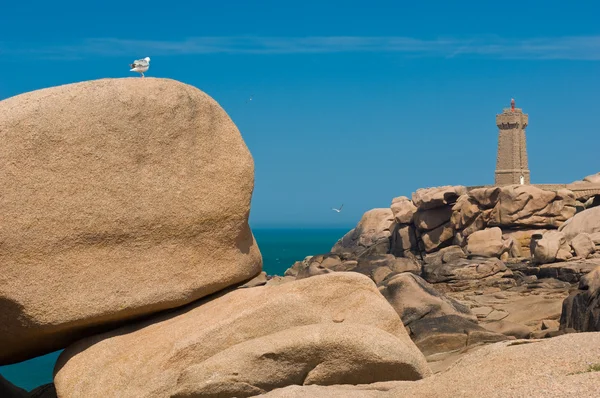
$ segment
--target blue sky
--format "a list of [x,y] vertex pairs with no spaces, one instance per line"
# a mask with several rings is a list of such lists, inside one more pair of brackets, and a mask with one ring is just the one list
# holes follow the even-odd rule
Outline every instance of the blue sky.
[[[597,111],[600,101],[600,6],[593,2],[525,1],[503,2],[479,1],[224,1],[128,2],[105,1],[5,2],[0,13],[0,99],[35,89],[90,79],[133,76],[127,66],[133,59],[149,56],[153,59],[147,76],[172,78],[194,85],[215,98],[235,121],[255,159],[256,179],[251,215],[251,226],[353,226],[364,212],[375,207],[388,207],[393,196],[410,195],[416,188],[452,184],[476,185],[493,183],[497,140],[495,116],[514,97],[531,119],[527,134],[532,183],[570,182],[600,171]],[[339,214],[329,210],[344,203],[344,211]]]

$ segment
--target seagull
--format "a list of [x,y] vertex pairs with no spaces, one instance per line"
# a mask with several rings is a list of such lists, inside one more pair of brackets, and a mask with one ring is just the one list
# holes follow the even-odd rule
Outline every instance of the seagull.
[[338,213],[340,213],[343,207],[343,203],[339,208],[340,209],[332,208],[333,212],[334,211]]
[[150,57],[147,57],[143,59],[136,60],[129,66],[131,67],[130,71],[135,72],[141,73],[141,77],[143,78],[144,76],[144,72],[146,72],[149,68]]

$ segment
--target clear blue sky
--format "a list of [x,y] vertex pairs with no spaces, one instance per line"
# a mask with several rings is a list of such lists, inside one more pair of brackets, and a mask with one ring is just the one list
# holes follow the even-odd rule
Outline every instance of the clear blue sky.
[[[255,159],[256,180],[251,217],[252,226],[353,226],[367,209],[389,206],[393,196],[409,195],[419,187],[453,184],[476,185],[493,183],[497,138],[495,116],[514,97],[531,119],[527,137],[532,183],[569,182],[600,171],[598,114],[600,90],[600,5],[596,2],[532,1],[290,1],[101,1],[6,1],[0,14],[0,99],[39,88],[97,78],[133,76],[127,66],[133,59],[150,56],[152,60],[148,76],[172,78],[194,85],[215,98],[235,121]],[[329,209],[344,203],[344,211],[338,215]],[[254,99],[249,105],[245,101],[252,94]]]

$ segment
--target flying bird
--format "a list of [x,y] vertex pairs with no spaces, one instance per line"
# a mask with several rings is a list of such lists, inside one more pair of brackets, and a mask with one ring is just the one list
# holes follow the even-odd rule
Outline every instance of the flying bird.
[[143,78],[144,76],[144,72],[145,72],[149,69],[150,57],[147,57],[143,59],[136,60],[129,66],[131,67],[130,71],[135,72],[141,73],[141,77]]
[[340,209],[332,208],[333,212],[334,211],[338,213],[340,213],[343,207],[343,203],[339,208]]
[[253,99],[253,95],[251,95],[247,101],[246,99],[246,103],[248,103],[252,101]]

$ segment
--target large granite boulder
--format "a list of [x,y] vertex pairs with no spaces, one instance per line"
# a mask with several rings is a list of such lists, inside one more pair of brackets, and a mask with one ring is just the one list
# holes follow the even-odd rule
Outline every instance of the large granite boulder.
[[173,396],[180,397],[224,396],[235,397],[258,395],[274,389],[292,385],[313,385],[362,384],[394,380],[417,380],[422,378],[422,365],[413,355],[412,349],[399,343],[395,336],[378,328],[360,324],[349,324],[323,323],[294,327],[235,345],[218,353],[198,364],[192,365],[183,371],[177,382]]
[[253,160],[236,126],[216,101],[196,88],[173,80],[128,78],[91,81],[30,92],[0,102],[0,184],[2,188],[0,237],[0,364],[15,362],[56,350],[105,326],[185,304],[257,275],[261,270],[261,256],[247,222],[254,181]]
[[362,255],[379,254],[385,254],[390,252],[390,238],[394,223],[394,216],[392,210],[388,208],[375,208],[364,213],[357,226],[342,237],[334,246],[330,251],[334,253],[341,253],[351,257],[358,257]]
[[592,207],[594,208],[587,209],[577,214],[565,223],[559,230],[564,234],[565,238],[569,241],[581,233],[586,233],[591,234],[600,232],[600,207]]
[[595,244],[590,234],[586,233],[581,233],[571,240],[570,244],[574,251],[576,256],[584,259],[595,252]]
[[510,251],[510,240],[504,240],[503,237],[502,230],[496,226],[488,229],[477,231],[468,236],[466,249],[468,254],[471,256],[490,257],[499,257],[504,253]]
[[[395,379],[412,380],[430,375],[430,371],[425,359],[411,341],[399,317],[370,279],[357,273],[336,272],[274,286],[264,286],[235,290],[194,304],[188,307],[80,341],[67,348],[60,356],[55,369],[55,384],[59,396],[103,397],[110,396],[133,397],[154,397],[173,396],[178,391],[186,391],[182,396],[206,396],[208,392],[231,391],[226,388],[241,388],[235,392],[266,390],[287,383],[303,383],[308,372],[315,367],[313,381],[327,383],[331,380],[342,380],[349,383]],[[347,369],[353,358],[382,369],[381,374],[357,365],[346,379],[335,368]],[[342,338],[345,329],[351,339]],[[374,343],[373,338],[381,340],[381,344]],[[296,327],[311,326],[304,330]],[[331,329],[335,323],[340,328]]]

